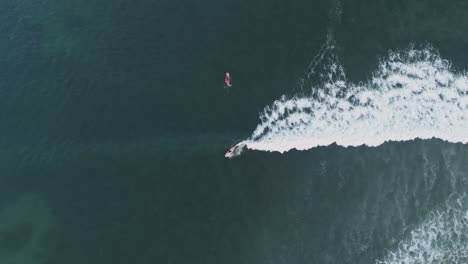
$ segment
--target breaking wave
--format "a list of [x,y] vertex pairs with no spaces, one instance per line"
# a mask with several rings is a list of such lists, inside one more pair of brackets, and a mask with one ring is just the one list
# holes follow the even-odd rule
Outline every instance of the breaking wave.
[[343,68],[332,55],[327,62],[327,71],[321,75],[321,85],[313,87],[310,96],[288,98],[284,96],[265,109],[260,116],[261,121],[249,139],[240,142],[249,149],[284,152],[292,149],[305,150],[319,146],[325,146],[335,143],[342,146],[377,146],[387,141],[405,141],[418,138],[423,139],[437,138],[452,142],[468,142],[468,79],[466,72],[457,72],[452,70],[450,62],[441,58],[437,51],[429,46],[418,50],[412,47],[404,51],[390,52],[388,56],[380,61],[379,66],[371,79],[364,83],[355,84],[347,81]]
[[376,261],[377,264],[411,264],[452,263],[467,263],[468,259],[468,200],[466,195],[462,196],[454,195],[449,200],[443,210],[432,212],[428,218],[417,228],[410,232],[409,238],[399,243],[398,248],[389,252],[383,261]]

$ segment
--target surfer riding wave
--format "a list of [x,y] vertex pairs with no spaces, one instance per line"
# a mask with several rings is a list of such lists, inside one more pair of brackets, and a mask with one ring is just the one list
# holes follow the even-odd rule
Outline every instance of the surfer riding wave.
[[239,144],[237,144],[229,149],[226,153],[225,156],[227,158],[232,158],[237,156],[241,154],[242,151],[245,146],[245,144],[237,143]]

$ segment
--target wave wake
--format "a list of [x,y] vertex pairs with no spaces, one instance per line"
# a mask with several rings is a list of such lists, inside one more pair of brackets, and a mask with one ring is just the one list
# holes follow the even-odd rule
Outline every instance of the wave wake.
[[418,138],[423,139],[437,138],[451,142],[468,143],[468,79],[466,72],[457,72],[452,70],[450,62],[441,58],[437,51],[430,47],[420,49],[410,48],[404,51],[392,52],[384,59],[380,60],[379,66],[371,79],[364,83],[355,84],[347,81],[343,68],[335,59],[328,61],[328,72],[321,75],[323,85],[312,88],[311,96],[288,98],[284,96],[265,109],[260,115],[261,122],[250,137],[240,143],[250,149],[283,152],[293,149],[304,150],[319,146],[325,146],[335,143],[342,146],[377,146],[387,141],[405,141]]

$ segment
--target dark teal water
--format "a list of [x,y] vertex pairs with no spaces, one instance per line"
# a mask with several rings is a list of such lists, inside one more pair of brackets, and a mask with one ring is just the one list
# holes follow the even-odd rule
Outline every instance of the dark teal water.
[[[336,44],[335,50],[351,81],[358,82],[368,79],[388,50],[429,43],[458,70],[468,69],[468,4],[463,1],[286,1],[130,1],[126,0],[104,1],[59,0],[25,1],[3,0],[0,4],[0,118],[0,264],[59,263],[354,263],[391,262],[391,254],[400,248],[409,263],[466,263],[468,259],[467,203],[464,195],[468,186],[468,146],[434,139],[386,143],[377,147],[342,147],[335,145],[281,154],[248,150],[236,159],[224,159],[224,153],[234,142],[248,137],[259,121],[258,114],[280,96],[304,93],[299,87],[299,81],[331,31]],[[226,70],[232,74],[234,86],[227,90],[222,86]],[[422,241],[432,242],[426,251]],[[333,18],[337,7],[343,12]],[[412,251],[404,245],[418,245]]]

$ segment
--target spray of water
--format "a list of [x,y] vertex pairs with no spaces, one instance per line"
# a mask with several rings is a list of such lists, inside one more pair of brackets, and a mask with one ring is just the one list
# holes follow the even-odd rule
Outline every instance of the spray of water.
[[454,71],[448,61],[441,58],[437,51],[430,47],[418,49],[412,47],[404,51],[390,52],[388,56],[380,61],[379,66],[371,79],[363,83],[356,84],[347,81],[343,68],[335,57],[331,56],[327,62],[327,71],[321,75],[321,85],[313,88],[310,96],[288,98],[284,96],[265,109],[260,116],[261,122],[250,137],[238,144],[254,150],[285,152],[292,149],[305,150],[319,146],[325,146],[335,143],[342,146],[377,146],[387,141],[405,141],[418,138],[423,139],[437,138],[453,142],[468,143],[468,74]]

